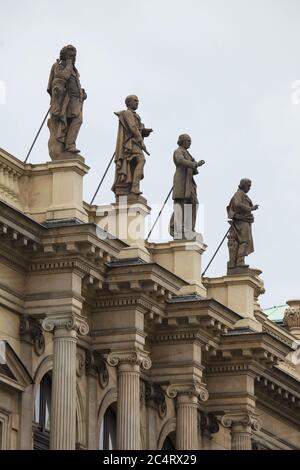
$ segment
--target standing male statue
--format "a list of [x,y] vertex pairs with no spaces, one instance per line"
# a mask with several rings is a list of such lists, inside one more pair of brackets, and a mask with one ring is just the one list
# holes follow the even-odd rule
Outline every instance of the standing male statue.
[[71,45],[66,45],[60,52],[60,57],[51,69],[47,90],[51,97],[50,110],[50,118],[48,121],[48,125],[50,132],[50,136],[48,144],[50,157],[54,160],[73,157],[81,151],[76,148],[76,141],[82,122],[82,114],[83,102],[87,97],[85,90],[81,88],[79,77],[79,72],[75,66],[76,58],[76,48]]
[[228,218],[231,225],[228,236],[229,261],[227,265],[228,269],[228,274],[234,273],[234,270],[247,269],[249,266],[245,264],[245,256],[246,256],[254,252],[254,249],[252,233],[252,223],[254,222],[254,218],[252,212],[258,209],[259,205],[254,205],[247,194],[251,187],[252,182],[248,179],[243,179],[240,181],[239,188],[232,198],[227,208]]
[[144,152],[148,155],[144,142],[144,138],[149,136],[153,130],[145,128],[144,124],[142,124],[140,116],[136,113],[139,103],[138,96],[131,95],[126,98],[125,102],[127,110],[115,113],[119,119],[119,124],[116,147],[115,154],[115,178],[112,190],[117,196],[122,195],[128,195],[131,193],[138,195],[142,193],[140,190],[140,181],[144,178],[143,171],[145,160]]
[[174,153],[173,158],[176,168],[173,183],[173,189],[174,211],[170,221],[169,232],[174,239],[190,239],[195,237],[195,229],[196,217],[198,208],[197,189],[193,176],[199,173],[197,168],[203,165],[206,161],[202,160],[197,162],[188,151],[191,145],[191,137],[187,134],[181,134],[178,139],[178,147]]

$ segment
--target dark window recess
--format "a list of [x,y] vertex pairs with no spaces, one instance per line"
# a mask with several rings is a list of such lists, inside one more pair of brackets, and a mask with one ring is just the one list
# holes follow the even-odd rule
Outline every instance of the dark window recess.
[[39,450],[45,450],[49,449],[50,439],[50,421],[51,399],[51,388],[52,382],[50,373],[45,374],[45,375],[40,383],[37,393],[35,403],[35,415],[33,427],[33,445],[34,449]]
[[102,450],[112,450],[116,449],[116,415],[112,407],[109,407],[105,413],[101,426],[100,430],[99,449]]
[[171,433],[165,440],[163,446],[162,445],[162,450],[176,450],[176,448],[174,444],[175,440],[175,433]]

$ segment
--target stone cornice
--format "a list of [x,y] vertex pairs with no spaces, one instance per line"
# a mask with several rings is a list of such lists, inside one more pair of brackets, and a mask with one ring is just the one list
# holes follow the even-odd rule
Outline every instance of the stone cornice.
[[206,388],[205,384],[199,383],[176,383],[168,386],[166,393],[168,397],[173,399],[181,395],[186,395],[190,397],[197,397],[199,400],[204,402],[208,400],[209,394]]
[[294,346],[295,340],[290,333],[281,329],[283,331],[280,331],[279,327],[273,325],[269,325],[267,322],[263,324],[262,329],[263,332],[268,334],[273,337],[277,340],[287,345],[288,347],[293,348]]
[[80,317],[79,315],[70,314],[72,315],[61,315],[63,316],[57,315],[49,316],[43,320],[42,325],[43,329],[48,332],[52,331],[55,329],[62,329],[73,330],[78,333],[82,335],[86,335],[89,331],[89,327],[84,317]]
[[22,235],[28,238],[37,243],[40,243],[42,234],[46,230],[43,226],[21,212],[14,208],[10,206],[0,199],[0,223],[9,227],[13,230],[17,230]]
[[107,362],[110,366],[115,367],[121,364],[137,365],[146,370],[150,369],[152,364],[151,360],[146,352],[139,350],[123,350],[121,351],[113,351],[109,354],[107,358]]
[[266,363],[278,363],[278,361],[283,360],[290,352],[294,350],[291,346],[284,343],[278,339],[266,332],[262,333],[248,332],[240,334],[237,332],[234,334],[223,335],[220,347],[220,354],[226,359],[231,359],[235,356],[239,356],[251,358],[262,361]]
[[159,265],[154,263],[145,263],[145,264],[114,266],[109,267],[107,275],[107,280],[109,284],[117,285],[121,285],[125,283],[138,282],[141,290],[147,290],[147,286],[150,292],[156,293],[160,296],[167,296],[168,292],[172,294],[177,294],[180,288],[188,284],[185,281]]

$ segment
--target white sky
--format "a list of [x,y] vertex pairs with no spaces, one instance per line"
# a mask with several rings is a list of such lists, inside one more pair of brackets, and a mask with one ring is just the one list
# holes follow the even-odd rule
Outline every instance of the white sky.
[[[255,253],[248,258],[249,265],[262,269],[267,292],[260,302],[265,307],[283,303],[288,299],[300,297],[300,201],[299,192],[300,170],[300,104],[293,103],[292,86],[300,77],[299,41],[300,0],[88,0],[84,2],[77,0],[0,0],[0,83],[6,87],[6,104],[0,104],[0,146],[20,159],[24,159],[36,132],[49,106],[49,97],[46,92],[49,71],[62,46],[73,43],[78,49],[77,66],[89,99],[85,102],[84,121],[77,143],[91,169],[85,180],[84,198],[89,202],[114,150],[117,122],[113,112],[124,109],[124,96],[134,93],[140,97],[139,112],[144,123],[156,131],[146,141],[151,155],[147,161],[142,189],[147,200],[154,208],[161,205],[172,184],[174,169],[172,158],[178,134],[188,132],[192,137],[191,153],[195,158],[207,160],[197,179],[199,199],[203,205],[199,219],[208,248],[203,261],[205,266],[227,229],[226,206],[242,177],[249,177],[254,181],[250,197],[262,207],[255,214],[254,235]],[[35,163],[49,160],[47,149],[48,130],[45,126],[29,161]],[[227,249],[225,244],[208,272],[211,277],[226,273]],[[96,201],[100,204],[114,201],[110,191],[113,175],[112,167]],[[168,227],[164,220],[164,233]]]

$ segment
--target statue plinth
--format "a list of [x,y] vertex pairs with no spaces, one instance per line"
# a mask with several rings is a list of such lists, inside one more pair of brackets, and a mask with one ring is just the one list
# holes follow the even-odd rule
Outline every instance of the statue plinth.
[[[207,290],[207,296],[213,298],[240,315],[241,319],[235,325],[236,328],[250,328],[256,331],[262,331],[262,325],[257,320],[254,312],[260,308],[257,302],[259,296],[265,292],[263,282],[260,277],[261,271],[257,269],[251,269],[246,267],[243,272],[215,278],[203,278],[203,283]],[[233,268],[237,270],[242,268]]]
[[118,254],[119,259],[136,258],[140,258],[147,262],[150,262],[150,255],[145,245],[145,219],[150,212],[150,208],[147,204],[147,200],[140,195],[131,194],[127,196],[117,196],[115,203],[104,206],[99,206],[96,208],[95,223],[110,236],[117,238],[125,242],[128,246]]
[[73,155],[73,159],[57,160],[40,164],[29,164],[25,165],[24,177],[20,181],[21,186],[20,191],[24,212],[39,222],[62,219],[73,219],[84,223],[88,222],[88,216],[83,207],[83,176],[88,173],[89,168],[84,162],[83,157],[78,157]]
[[190,284],[182,288],[179,294],[193,294],[195,293],[206,298],[206,289],[202,283],[201,272],[201,261],[202,255],[206,248],[201,234],[197,234],[194,240],[174,240],[164,243],[148,243],[147,247],[151,254],[152,260],[186,281]]

